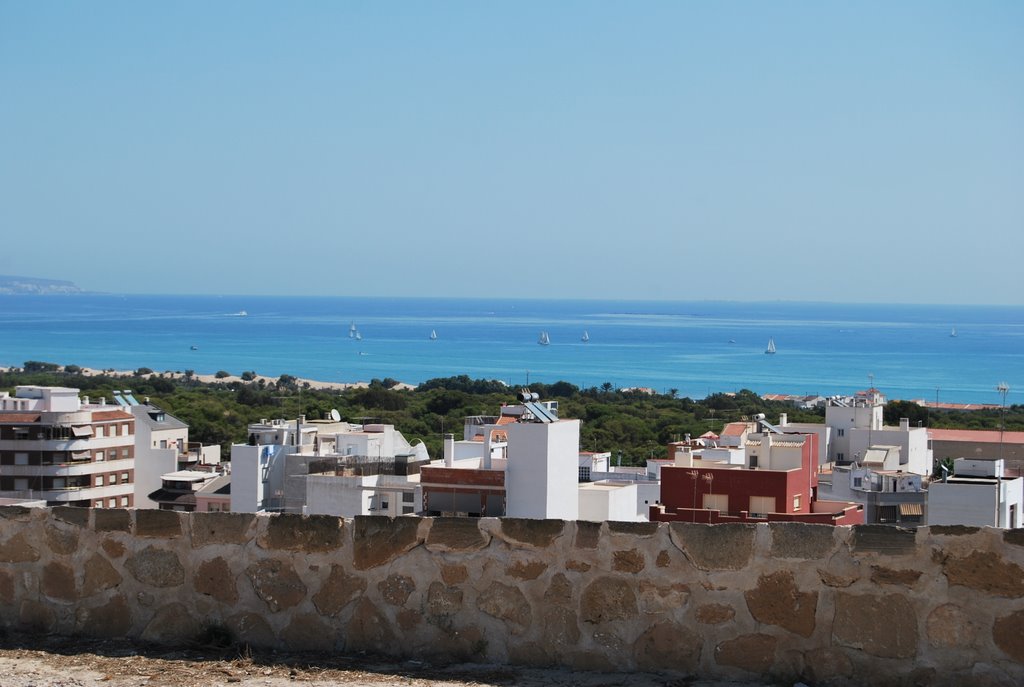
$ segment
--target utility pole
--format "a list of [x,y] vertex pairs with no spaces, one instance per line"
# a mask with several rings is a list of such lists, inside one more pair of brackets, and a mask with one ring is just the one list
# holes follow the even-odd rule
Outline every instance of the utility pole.
[[1005,411],[1006,399],[1009,389],[1008,385],[1004,380],[997,385],[996,390],[1001,396],[1000,427],[1000,440],[999,459],[1003,458],[1005,420]]

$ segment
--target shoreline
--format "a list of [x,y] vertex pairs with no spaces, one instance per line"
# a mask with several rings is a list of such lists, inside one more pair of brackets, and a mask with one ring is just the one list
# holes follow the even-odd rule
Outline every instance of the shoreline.
[[[79,374],[90,377],[105,375],[112,377],[127,378],[164,378],[180,380],[185,378],[185,373],[178,371],[157,371],[139,376],[134,370],[107,370],[85,367],[81,367]],[[327,390],[342,391],[350,389],[362,389],[369,388],[369,382],[362,381],[350,382],[331,382],[295,377],[296,384],[302,387],[308,386],[310,390]],[[231,375],[224,377],[218,377],[214,374],[194,374],[193,378],[202,383],[210,384],[238,382],[243,383],[252,383],[262,381],[266,383],[277,383],[279,378],[256,374],[250,381],[243,380],[239,375]],[[417,386],[401,382],[391,388],[398,390],[414,390]],[[16,366],[2,366],[0,371],[5,372],[24,369]]]

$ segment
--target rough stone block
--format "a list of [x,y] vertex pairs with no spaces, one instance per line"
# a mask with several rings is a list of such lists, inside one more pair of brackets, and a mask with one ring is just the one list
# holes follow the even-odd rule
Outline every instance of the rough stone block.
[[56,506],[51,509],[52,514],[55,519],[68,524],[83,528],[88,526],[90,509],[86,508],[65,506]]
[[39,552],[30,544],[24,532],[19,532],[0,545],[0,562],[7,563],[13,563],[34,562],[39,560],[40,556]]
[[74,570],[67,565],[56,561],[52,561],[43,567],[41,581],[41,591],[47,597],[64,601],[73,601],[77,598],[77,594]]
[[286,648],[295,651],[330,651],[335,648],[336,640],[336,633],[334,629],[314,615],[306,613],[299,613],[294,615],[291,621],[281,634],[281,640]]
[[931,646],[944,649],[960,649],[971,648],[975,645],[978,634],[978,627],[970,618],[967,612],[958,605],[947,603],[936,608],[927,616],[926,629],[928,640]]
[[530,602],[518,587],[505,585],[499,582],[493,582],[478,598],[477,605],[482,612],[505,621],[508,625],[513,635],[521,634],[530,628],[532,618]]
[[4,570],[0,570],[0,605],[8,605],[13,604],[15,599],[14,578],[12,574]]
[[601,528],[601,523],[585,521],[575,521],[576,532],[574,542],[574,547],[582,549],[597,549],[600,540]]
[[140,509],[135,511],[135,535],[142,537],[154,537],[164,539],[172,539],[182,536],[182,518],[187,516],[176,511],[172,511],[149,509]]
[[913,606],[905,596],[893,594],[889,595],[856,594],[840,592],[836,594],[836,607],[833,628],[833,637],[840,645],[863,650],[867,654],[884,658],[910,658],[916,656],[918,640],[918,618]]
[[414,609],[401,609],[396,616],[396,621],[400,629],[405,632],[409,632],[419,626],[423,619],[422,613]]
[[0,506],[0,519],[21,522],[30,522],[32,515],[32,509],[22,506],[15,506]]
[[688,673],[694,673],[698,670],[703,643],[701,637],[688,628],[672,622],[662,622],[652,626],[640,635],[634,645],[634,658],[639,669],[647,671],[674,671]]
[[573,589],[572,585],[563,573],[557,573],[551,578],[551,582],[544,596],[545,603],[567,603],[571,601]]
[[243,612],[231,616],[226,619],[225,624],[242,645],[257,648],[272,648],[278,643],[272,628],[260,614],[249,612]]
[[749,563],[753,554],[755,526],[748,524],[727,524],[709,525],[673,522],[669,527],[670,535],[673,542],[696,566],[704,570],[737,570],[746,567]]
[[345,647],[347,651],[363,651],[388,654],[398,654],[401,650],[401,644],[395,641],[395,636],[387,619],[368,598],[361,598],[357,604],[345,632]]
[[238,599],[238,593],[235,578],[227,561],[222,557],[218,557],[203,562],[199,565],[194,578],[194,584],[196,592],[210,596],[219,601],[226,604],[234,604]]
[[96,509],[92,511],[93,515],[93,526],[96,532],[129,532],[131,527],[130,511],[122,509]]
[[911,587],[918,581],[922,574],[921,571],[905,569],[900,570],[887,568],[882,566],[872,566],[871,581],[879,585],[898,585]]
[[480,529],[478,519],[473,518],[440,517],[432,519],[429,532],[426,539],[426,548],[431,551],[441,552],[474,551],[486,548],[490,542],[491,536]]
[[434,581],[428,589],[426,604],[426,613],[429,623],[445,627],[450,623],[450,619],[462,609],[463,603],[463,593],[461,589],[446,586],[440,582]]
[[540,615],[541,629],[541,638],[544,644],[550,647],[555,651],[555,655],[562,655],[568,650],[577,646],[581,636],[578,619],[575,609],[564,606],[547,604],[542,607]]
[[852,550],[856,553],[878,553],[890,556],[913,555],[916,549],[915,531],[887,525],[853,525]]
[[250,541],[252,534],[250,530],[257,517],[254,513],[217,513],[197,512],[190,515],[191,525],[191,541],[194,548],[210,545],[221,544],[244,546]]
[[123,595],[116,595],[103,604],[92,607],[81,606],[77,610],[75,616],[76,631],[87,636],[102,638],[124,637],[129,633],[132,627],[133,620],[131,608]]
[[1024,528],[1018,528],[1020,529],[1006,530],[1003,533],[1003,539],[1005,543],[1017,546],[1024,546]]
[[608,521],[608,526],[609,532],[627,535],[631,537],[650,537],[657,534],[660,526],[659,522],[641,522],[619,521]]
[[744,593],[744,597],[751,614],[758,622],[781,627],[789,631],[805,637],[810,637],[814,631],[818,596],[817,592],[801,592],[796,585],[792,574],[788,569],[759,577],[757,587]]
[[804,661],[806,676],[813,683],[824,683],[842,678],[847,678],[853,675],[853,666],[851,660],[841,650],[831,647],[820,647],[807,651],[804,655]]
[[441,577],[445,585],[452,586],[462,583],[468,578],[468,571],[465,565],[441,565]]
[[115,587],[121,583],[123,577],[100,553],[94,553],[87,561],[84,567],[82,597],[88,597],[105,590]]
[[51,525],[47,525],[44,529],[46,542],[51,552],[57,555],[69,555],[73,553],[78,549],[79,539],[79,533],[77,529],[69,529]]
[[125,563],[125,567],[139,582],[156,587],[169,587],[181,585],[184,581],[184,569],[180,562],[177,554],[170,551],[150,546],[145,549],[129,557]]
[[511,543],[520,544],[538,548],[548,548],[556,538],[562,535],[565,528],[565,522],[561,520],[545,520],[518,518],[506,518],[501,520],[501,532],[504,538]]
[[382,516],[356,516],[354,526],[353,565],[356,570],[367,570],[387,563],[418,546],[423,542],[419,535],[420,518],[390,518]]
[[576,572],[585,573],[589,571],[592,566],[586,562],[574,560],[570,560],[566,562],[565,567],[568,570]]
[[665,568],[670,566],[671,562],[671,558],[669,553],[666,549],[659,552],[655,563],[657,568]]
[[181,644],[189,640],[194,640],[199,633],[199,624],[191,615],[188,610],[183,604],[175,602],[162,607],[157,611],[142,632],[141,638],[146,641],[165,644]]
[[775,558],[814,560],[827,558],[835,547],[835,530],[834,526],[792,522],[794,523],[771,523],[770,528],[772,540],[770,555]]
[[119,558],[125,554],[126,548],[121,542],[108,538],[101,541],[101,546],[110,558]]
[[735,610],[731,607],[723,604],[711,603],[700,606],[696,612],[696,618],[698,622],[702,624],[716,625],[731,621],[735,616]]
[[632,573],[639,573],[645,568],[645,562],[643,554],[636,549],[613,552],[612,563],[613,570],[621,572]]
[[775,663],[776,650],[778,641],[775,637],[764,634],[746,634],[721,643],[716,646],[714,658],[718,664],[737,667],[752,673],[763,674],[768,672]]
[[548,564],[538,560],[533,561],[518,561],[510,565],[506,569],[506,574],[511,577],[522,580],[531,580],[536,579],[547,570]]
[[926,528],[931,535],[948,536],[967,536],[976,534],[980,531],[979,527],[960,525],[933,525]]
[[644,579],[639,582],[639,588],[641,605],[645,613],[652,614],[657,614],[682,608],[687,604],[690,596],[690,587],[683,583],[657,584]]
[[296,606],[305,598],[307,591],[306,587],[290,563],[276,559],[263,559],[249,566],[246,571],[255,592],[266,604],[269,610],[273,613]]
[[334,516],[320,515],[277,514],[270,517],[264,535],[259,538],[258,543],[264,549],[310,552],[327,552],[339,549],[343,543],[343,519]]
[[336,616],[344,607],[364,593],[367,587],[367,583],[365,579],[348,574],[342,565],[333,564],[329,575],[313,598],[314,605],[321,615]]
[[48,633],[52,632],[56,623],[56,613],[47,605],[37,600],[29,599],[22,602],[20,606],[18,620],[20,629],[30,632]]
[[993,640],[998,648],[1007,654],[1010,658],[1019,663],[1024,663],[1024,610],[1019,610],[1008,615],[997,618],[993,626]]
[[595,624],[635,618],[638,614],[637,600],[634,585],[621,578],[605,576],[593,580],[584,590],[581,597],[580,610],[582,619],[586,622]]
[[1024,569],[993,552],[976,551],[964,557],[950,557],[943,562],[943,571],[950,585],[959,585],[997,596],[1012,598],[1024,597]]
[[378,590],[385,602],[395,606],[404,606],[412,592],[417,588],[414,580],[408,576],[397,574],[393,574],[378,583]]

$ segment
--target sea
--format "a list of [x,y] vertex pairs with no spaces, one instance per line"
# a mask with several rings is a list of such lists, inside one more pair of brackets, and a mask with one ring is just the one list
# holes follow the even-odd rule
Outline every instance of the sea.
[[[874,385],[891,399],[998,404],[1003,400],[995,388],[1004,381],[1009,387],[1006,403],[1022,403],[1024,388],[1024,306],[976,306],[770,302],[709,302],[313,297],[127,295],[17,296],[0,296],[0,366],[20,366],[28,359],[120,371],[148,367],[156,371],[241,372],[248,370],[274,377],[284,374],[323,381],[352,382],[390,378],[415,385],[431,378],[459,375],[503,381],[513,387],[563,380],[581,386],[643,387],[693,398],[748,388],[758,393],[844,395]],[[771,339],[777,352],[765,354]],[[546,331],[550,344],[537,343]]]

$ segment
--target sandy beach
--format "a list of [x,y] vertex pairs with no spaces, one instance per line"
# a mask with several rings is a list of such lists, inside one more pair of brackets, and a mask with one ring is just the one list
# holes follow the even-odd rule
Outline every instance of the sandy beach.
[[[343,391],[349,389],[369,388],[369,382],[362,381],[350,382],[327,382],[296,377],[296,381],[299,386],[315,390],[328,390]],[[203,383],[229,383],[233,382],[250,383],[257,383],[261,380],[268,384],[277,382],[278,378],[265,376],[256,374],[253,379],[247,382],[237,375],[231,375],[224,377],[218,377],[214,374],[194,374],[193,378]],[[113,377],[133,378],[138,376],[134,370],[106,370],[82,367],[80,373],[85,376],[94,376],[105,375]],[[185,374],[180,371],[155,371],[140,377],[147,378],[156,378],[185,379]],[[392,388],[399,390],[412,390],[416,386],[400,382]],[[21,368],[3,367],[0,370],[7,371]]]

